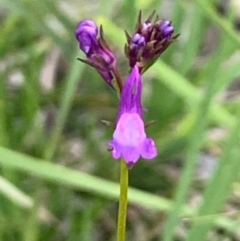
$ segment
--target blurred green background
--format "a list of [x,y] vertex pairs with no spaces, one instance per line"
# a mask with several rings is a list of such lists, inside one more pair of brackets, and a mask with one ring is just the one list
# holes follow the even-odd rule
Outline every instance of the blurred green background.
[[0,196],[0,241],[92,241],[116,241],[116,225],[119,189],[119,162],[112,159],[107,144],[112,137],[113,131],[102,124],[101,120],[115,121],[118,102],[116,94],[107,86],[94,69],[77,61],[77,57],[83,57],[78,47],[74,32],[78,22],[83,19],[91,19],[103,25],[106,38],[118,58],[118,64],[122,76],[127,76],[128,68],[123,49],[125,41],[124,30],[133,33],[139,10],[143,11],[143,20],[155,9],[160,18],[171,20],[176,32],[181,34],[176,43],[172,44],[155,65],[144,74],[143,103],[147,110],[145,121],[156,120],[155,124],[147,128],[147,132],[156,142],[159,152],[158,157],[151,161],[140,160],[130,172],[129,208],[127,220],[127,240],[148,241],[171,241],[240,240],[240,185],[239,181],[240,159],[240,34],[240,0],[198,0],[127,0],[123,1],[71,0],[0,0]]

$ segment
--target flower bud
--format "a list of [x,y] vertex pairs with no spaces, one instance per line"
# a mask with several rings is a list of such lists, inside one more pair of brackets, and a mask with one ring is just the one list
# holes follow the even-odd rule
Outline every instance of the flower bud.
[[88,20],[84,20],[79,23],[75,32],[75,35],[79,43],[80,48],[87,56],[91,54],[93,48],[97,46],[97,42],[98,28],[96,24],[92,21]]
[[[116,60],[115,56],[107,44],[104,38],[102,28],[98,29],[97,25],[93,21],[89,20],[84,20],[79,23],[75,32],[75,35],[79,43],[80,48],[85,54],[88,60],[78,59],[81,61],[90,65],[95,68],[105,81],[114,89],[112,82],[113,78],[112,70],[116,67]],[[97,36],[99,32],[99,37]]]
[[162,20],[164,21],[160,22],[160,25],[159,23],[158,29],[161,33],[162,38],[169,39],[171,38],[174,31],[174,30],[173,26],[172,26],[170,21]]

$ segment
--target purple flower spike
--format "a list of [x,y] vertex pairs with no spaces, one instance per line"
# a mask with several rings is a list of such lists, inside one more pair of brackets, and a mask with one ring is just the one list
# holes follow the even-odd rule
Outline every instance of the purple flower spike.
[[[80,49],[87,55],[87,60],[79,59],[81,61],[94,67],[106,82],[114,89],[112,82],[114,77],[112,72],[116,65],[116,59],[114,55],[107,44],[103,36],[103,32],[102,28],[98,29],[98,27],[93,21],[89,20],[82,20],[78,25],[75,32],[75,35],[79,43]],[[99,32],[99,37],[97,36]]]
[[144,124],[142,117],[142,107],[141,103],[142,85],[142,81],[141,76],[139,72],[139,69],[136,64],[133,68],[124,85],[121,97],[119,108],[118,118],[116,128],[113,135],[113,140],[108,143],[112,149],[112,154],[115,159],[122,157],[130,168],[137,162],[140,157],[147,159],[151,159],[157,156],[157,150],[154,142],[151,138],[147,138],[145,131]]
[[174,29],[170,21],[164,21],[166,20],[162,21],[159,25],[159,30],[161,31],[162,35],[163,38],[167,38],[167,39],[171,38],[172,35],[174,31]]

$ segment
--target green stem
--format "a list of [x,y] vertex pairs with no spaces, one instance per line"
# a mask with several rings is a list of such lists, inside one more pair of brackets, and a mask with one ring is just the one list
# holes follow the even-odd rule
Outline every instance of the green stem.
[[118,219],[117,237],[117,241],[125,241],[126,231],[126,224],[127,206],[128,187],[128,168],[124,160],[121,160],[120,180],[120,196],[119,200]]

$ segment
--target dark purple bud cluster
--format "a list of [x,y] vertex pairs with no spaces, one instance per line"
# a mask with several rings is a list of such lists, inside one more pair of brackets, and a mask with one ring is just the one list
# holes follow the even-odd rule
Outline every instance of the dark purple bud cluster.
[[[116,59],[114,55],[107,44],[104,38],[103,33],[102,27],[98,28],[96,24],[92,21],[88,20],[84,20],[79,23],[75,32],[75,35],[79,43],[80,48],[85,54],[88,60],[80,59],[79,60],[90,65],[94,67],[108,84],[114,89],[112,81],[114,77],[112,72],[116,65]],[[99,31],[99,37],[97,36]]]
[[155,20],[156,21],[151,22],[154,16],[154,11],[145,22],[142,22],[141,17],[141,12],[140,12],[137,25],[136,26],[135,31],[133,35],[129,35],[126,31],[127,43],[125,46],[125,53],[129,60],[130,67],[133,67],[136,63],[140,68],[141,70],[153,64],[156,60],[178,36],[178,35],[173,36],[174,29],[170,21],[163,20],[159,20],[158,15]]

